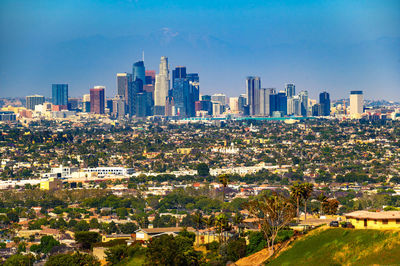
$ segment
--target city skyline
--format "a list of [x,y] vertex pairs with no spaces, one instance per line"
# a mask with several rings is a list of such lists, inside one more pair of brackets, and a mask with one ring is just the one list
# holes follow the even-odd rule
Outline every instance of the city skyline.
[[[121,1],[117,3],[108,1],[96,4],[92,1],[67,3],[44,1],[39,5],[24,0],[17,5],[12,1],[2,1],[0,30],[3,40],[0,51],[0,97],[38,94],[49,96],[48,87],[55,83],[69,83],[71,96],[80,96],[95,85],[106,86],[106,95],[111,98],[116,90],[115,73],[129,72],[133,62],[140,60],[144,50],[146,68],[158,71],[160,56],[168,56],[171,70],[176,66],[185,65],[197,72],[202,78],[200,86],[204,94],[224,93],[230,96],[238,96],[245,91],[245,76],[260,76],[265,86],[284,90],[284,84],[293,82],[299,90],[309,90],[310,98],[317,99],[319,91],[328,91],[333,99],[347,98],[350,90],[363,90],[367,99],[399,100],[399,76],[400,52],[398,48],[400,41],[400,18],[398,1],[366,1],[362,4],[346,1],[336,1],[330,2],[314,1],[302,4],[286,1],[282,3],[258,3],[250,1],[233,3],[222,1],[218,3],[185,1],[172,4],[163,2]],[[214,23],[209,22],[209,17],[213,18]],[[19,78],[22,71],[25,78]],[[130,27],[137,24],[141,27]]]

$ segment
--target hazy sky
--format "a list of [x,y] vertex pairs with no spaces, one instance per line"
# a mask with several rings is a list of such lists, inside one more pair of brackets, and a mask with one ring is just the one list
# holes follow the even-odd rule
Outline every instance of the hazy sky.
[[245,92],[245,76],[256,75],[261,77],[263,87],[282,89],[286,82],[295,82],[297,91],[307,89],[314,99],[321,90],[329,91],[332,99],[347,97],[350,90],[363,90],[366,99],[377,99],[400,100],[400,0],[291,1],[213,0],[177,0],[173,1],[121,0],[0,0],[0,97],[39,94],[51,97],[51,83],[69,83],[70,96],[80,96],[96,85],[105,85],[107,96],[112,97],[116,92],[116,72],[131,72],[132,63],[141,59],[144,49],[146,69],[158,70],[160,56],[168,56],[171,67],[186,65],[189,72],[198,72],[200,76],[200,86],[202,94],[223,92],[230,96],[235,96]]

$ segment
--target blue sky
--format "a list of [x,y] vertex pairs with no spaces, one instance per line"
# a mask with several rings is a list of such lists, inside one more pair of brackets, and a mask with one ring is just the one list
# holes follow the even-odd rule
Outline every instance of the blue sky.
[[171,66],[186,65],[189,72],[198,72],[200,76],[201,93],[205,94],[223,92],[233,97],[245,92],[245,76],[258,75],[262,80],[262,86],[283,89],[284,83],[295,82],[297,91],[306,89],[314,99],[321,90],[329,91],[333,99],[348,97],[349,90],[363,90],[367,99],[400,100],[400,0],[288,1],[241,1],[206,0],[196,1],[116,0],[112,1],[64,0],[1,0],[0,5],[0,96],[23,96],[36,93],[51,97],[51,83],[70,83],[70,96],[80,96],[96,85],[105,85],[110,98],[116,93],[116,72],[130,72],[132,63],[140,59],[144,49],[146,69],[158,70],[160,56],[168,56]]

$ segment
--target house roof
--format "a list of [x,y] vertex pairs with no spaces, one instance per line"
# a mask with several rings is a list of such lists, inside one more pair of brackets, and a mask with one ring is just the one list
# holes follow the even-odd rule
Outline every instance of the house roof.
[[[179,232],[183,230],[185,228],[183,227],[166,227],[164,228],[147,228],[139,229],[135,232],[139,232],[142,231],[148,234],[154,234],[170,232]],[[195,230],[195,229],[191,227],[187,227],[186,230],[194,232]]]
[[356,212],[352,212],[344,215],[348,218],[371,219],[400,219],[400,211],[393,211],[379,212],[359,211],[354,211]]

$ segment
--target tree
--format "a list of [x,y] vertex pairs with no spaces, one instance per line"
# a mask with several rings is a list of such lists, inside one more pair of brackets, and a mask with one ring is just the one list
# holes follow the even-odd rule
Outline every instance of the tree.
[[197,165],[197,169],[198,175],[202,177],[206,177],[210,175],[209,170],[209,168],[207,164],[205,163],[201,163]]
[[81,244],[82,249],[86,250],[90,250],[91,249],[93,244],[98,242],[101,241],[101,238],[99,233],[95,232],[89,232],[75,232],[75,241],[80,244]]
[[49,258],[45,264],[45,266],[66,266],[74,265],[95,266],[100,266],[100,262],[97,259],[97,258],[89,254],[82,253],[76,252],[78,253],[70,254],[61,254],[50,256]]
[[295,216],[295,209],[293,205],[289,199],[281,195],[275,193],[274,195],[270,196],[265,195],[260,199],[256,199],[251,201],[246,204],[246,209],[248,209],[251,215],[258,219],[258,222],[266,240],[267,240],[268,247],[271,252],[274,253],[274,243],[278,233],[281,229],[288,225]]
[[60,242],[53,238],[55,237],[51,236],[43,236],[40,241],[40,244],[38,245],[32,245],[30,248],[31,251],[36,253],[40,253],[47,254],[55,247],[60,245]]
[[297,223],[299,223],[300,215],[299,211],[300,207],[300,201],[302,198],[304,193],[304,189],[302,185],[298,182],[294,182],[290,189],[291,196],[296,202],[297,210],[296,208]]
[[203,227],[204,221],[203,217],[201,213],[202,212],[197,211],[196,213],[192,215],[192,218],[194,222],[196,227],[197,237],[197,246],[199,246],[199,230]]
[[136,225],[137,224],[131,223],[133,222],[129,222],[124,224],[119,224],[119,228],[122,233],[125,234],[131,234],[135,232],[138,228]]
[[14,266],[18,265],[25,266],[33,266],[33,264],[35,260],[34,256],[30,254],[28,255],[15,254],[8,258],[3,265],[6,266]]
[[210,242],[209,240],[210,234],[210,230],[215,224],[215,216],[211,215],[209,217],[205,219],[205,223],[208,231],[208,242],[207,240],[208,244]]
[[313,191],[313,184],[309,183],[306,183],[302,184],[303,189],[302,190],[302,197],[304,198],[305,204],[305,222],[307,219],[307,201],[310,197]]
[[183,236],[179,236],[175,237],[171,235],[162,235],[157,237],[150,239],[146,253],[147,265],[163,265],[167,266],[178,265],[199,265],[201,261],[201,252],[198,252],[193,249],[193,240]]
[[110,248],[105,251],[106,257],[106,261],[113,265],[117,264],[127,257],[128,257],[127,246],[123,244],[119,245],[117,245]]
[[78,222],[74,227],[74,231],[78,232],[85,231],[89,231],[90,227],[88,223],[84,220],[82,220]]
[[238,227],[238,232],[240,236],[241,234],[241,229],[242,223],[244,219],[242,215],[241,216],[240,212],[236,212],[235,216],[234,216],[232,221],[234,225]]
[[335,215],[337,211],[339,205],[339,201],[335,199],[328,199],[322,203],[322,207],[325,213],[329,215]]
[[322,193],[317,197],[319,198],[317,198],[320,203],[320,211],[321,213],[319,214],[323,214],[323,204],[327,199],[327,197]]
[[225,200],[225,189],[229,181],[229,175],[227,174],[222,174],[218,176],[218,180],[223,186],[223,203]]

